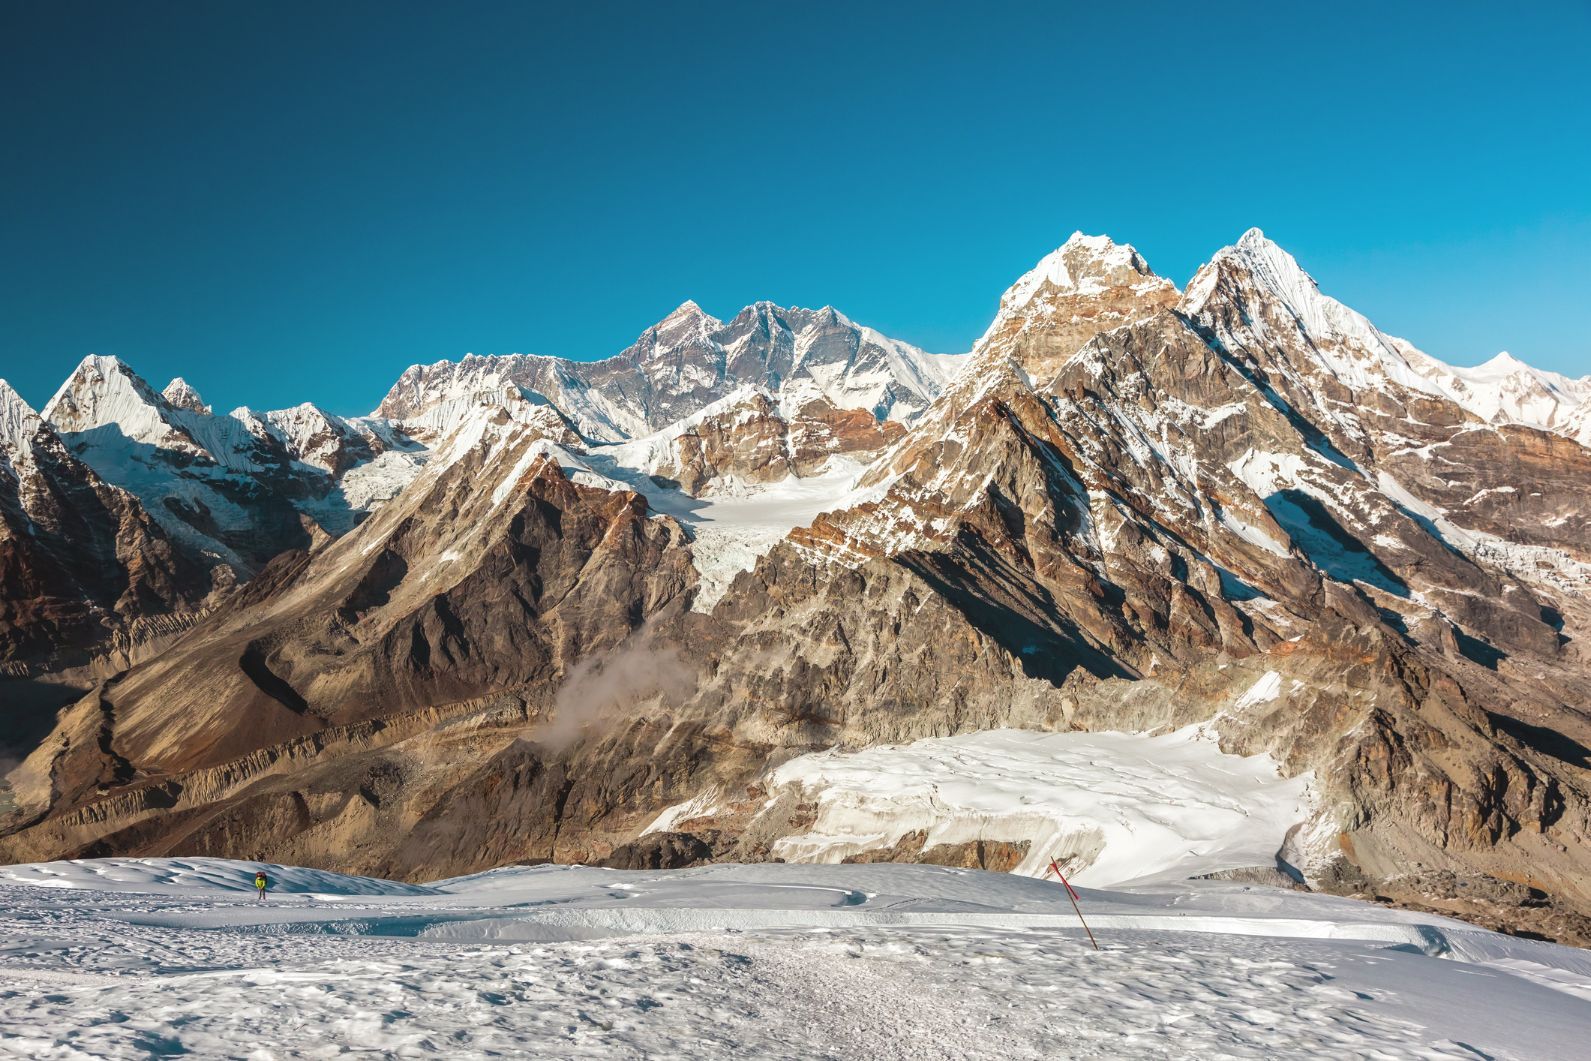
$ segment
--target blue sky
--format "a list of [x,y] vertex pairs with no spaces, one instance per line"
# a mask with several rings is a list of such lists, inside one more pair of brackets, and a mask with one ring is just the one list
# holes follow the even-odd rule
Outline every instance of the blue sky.
[[340,413],[367,412],[405,365],[467,353],[538,352],[588,359],[612,354],[688,296],[721,317],[756,299],[838,307],[856,319],[935,351],[964,350],[986,325],[1003,288],[1076,228],[1135,244],[1156,270],[1182,283],[1214,251],[1256,224],[1294,253],[1330,292],[1438,357],[1474,364],[1501,349],[1571,375],[1591,373],[1591,333],[1582,310],[1591,289],[1591,5],[1582,3],[1305,5],[691,4],[118,4],[0,0],[0,193],[0,373],[39,405],[85,353],[116,353],[156,383],[181,373],[220,408],[319,402]]

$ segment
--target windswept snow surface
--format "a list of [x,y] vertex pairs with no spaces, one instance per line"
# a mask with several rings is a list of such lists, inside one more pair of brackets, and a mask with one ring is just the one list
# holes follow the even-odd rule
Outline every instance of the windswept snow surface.
[[907,833],[926,831],[925,848],[981,841],[1028,842],[1028,854],[1015,873],[1038,876],[1055,857],[1077,882],[1100,886],[1172,880],[1248,867],[1273,867],[1288,831],[1311,816],[1310,774],[1285,780],[1269,755],[1243,757],[1222,753],[1203,725],[1158,736],[1122,733],[1052,733],[998,730],[799,757],[778,768],[770,778],[775,789],[794,785],[817,803],[818,817],[808,833],[776,842],[774,853],[790,861],[833,862],[866,851],[890,848]]
[[1102,948],[1091,950],[1060,887],[1030,878],[937,867],[885,865],[730,865],[669,872],[624,872],[578,867],[512,867],[425,886],[394,885],[267,865],[284,889],[257,905],[247,890],[257,864],[189,859],[88,861],[7,868],[0,890],[0,1055],[34,1058],[429,1056],[583,1058],[1040,1058],[1121,1057],[1577,1057],[1591,1029],[1591,955],[1502,936],[1453,922],[1334,898],[1201,880],[1111,893],[1082,888],[1081,903]]

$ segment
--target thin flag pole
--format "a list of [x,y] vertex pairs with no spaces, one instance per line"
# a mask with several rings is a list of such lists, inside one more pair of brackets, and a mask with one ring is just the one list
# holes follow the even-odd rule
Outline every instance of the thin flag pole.
[[1065,888],[1074,910],[1083,926],[1093,947],[1096,951],[1100,949],[1094,936],[1081,912],[1077,894],[1061,872],[1056,860],[1052,859],[1049,864],[1047,872],[1052,870]]

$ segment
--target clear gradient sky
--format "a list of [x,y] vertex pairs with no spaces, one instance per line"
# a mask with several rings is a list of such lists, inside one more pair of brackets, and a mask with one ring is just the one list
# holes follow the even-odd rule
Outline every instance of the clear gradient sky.
[[181,373],[220,408],[318,402],[342,414],[369,411],[405,365],[473,352],[609,356],[688,296],[721,317],[758,298],[809,306],[832,304],[856,319],[935,351],[965,350],[986,325],[1004,287],[1076,228],[1135,244],[1155,269],[1182,284],[1211,253],[1255,224],[1292,251],[1328,291],[1434,355],[1469,365],[1502,350],[1574,376],[1591,368],[1591,5],[1585,2],[1333,4],[680,4],[85,2],[0,0],[0,373],[39,405],[85,353],[117,353],[157,385]]

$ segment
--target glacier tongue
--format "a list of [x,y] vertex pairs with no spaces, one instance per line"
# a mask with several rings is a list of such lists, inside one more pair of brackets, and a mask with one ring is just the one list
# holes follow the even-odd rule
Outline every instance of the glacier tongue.
[[1274,867],[1288,830],[1312,816],[1311,775],[1282,778],[1276,762],[1267,755],[1244,757],[1223,754],[1202,726],[1158,736],[1120,733],[1048,733],[996,730],[847,752],[821,752],[789,761],[770,774],[774,791],[790,785],[817,802],[819,816],[809,832],[777,841],[774,853],[791,862],[831,862],[892,847],[910,832],[925,832],[923,847],[993,841],[1025,845],[1027,854],[1013,872],[1038,877],[1056,857],[1076,882],[1098,887],[1173,881],[1227,870]]

